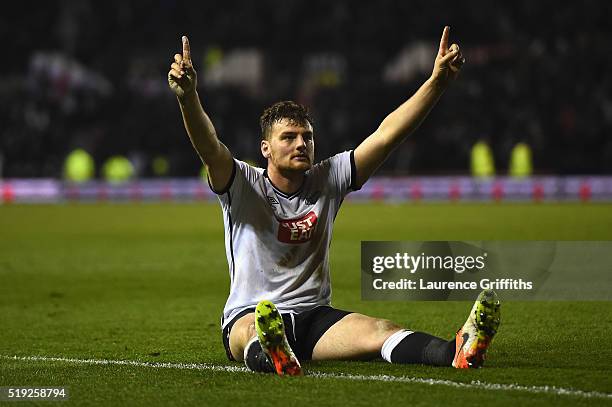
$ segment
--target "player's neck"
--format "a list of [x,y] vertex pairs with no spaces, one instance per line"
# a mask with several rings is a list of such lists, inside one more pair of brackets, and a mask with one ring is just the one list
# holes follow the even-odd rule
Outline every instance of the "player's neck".
[[270,181],[276,188],[287,195],[291,195],[299,190],[303,183],[305,175],[304,171],[282,171],[272,165],[268,165],[267,170],[267,174]]

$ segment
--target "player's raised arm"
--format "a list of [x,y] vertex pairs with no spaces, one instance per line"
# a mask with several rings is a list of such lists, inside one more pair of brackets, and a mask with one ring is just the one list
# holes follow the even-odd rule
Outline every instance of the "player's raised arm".
[[357,176],[357,186],[362,186],[395,148],[412,132],[417,128],[431,110],[450,82],[456,79],[465,60],[462,55],[457,44],[452,44],[449,49],[448,44],[450,27],[444,28],[431,77],[419,88],[415,94],[384,119],[377,130],[367,138],[354,150],[354,154]]
[[218,191],[225,189],[230,179],[233,167],[233,160],[231,154],[227,148],[217,137],[215,129],[210,119],[202,107],[197,91],[197,76],[193,66],[188,38],[184,36],[182,37],[183,49],[182,54],[175,54],[168,76],[168,82],[170,87],[176,95],[180,106],[186,130],[195,149],[203,162],[207,165],[210,181],[214,189]]

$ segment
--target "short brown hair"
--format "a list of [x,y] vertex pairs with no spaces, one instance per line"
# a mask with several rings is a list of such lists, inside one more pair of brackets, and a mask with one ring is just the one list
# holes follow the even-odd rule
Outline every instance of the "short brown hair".
[[293,124],[306,126],[308,124],[313,125],[313,121],[306,107],[293,101],[280,101],[265,109],[260,118],[261,133],[262,139],[266,139],[269,137],[270,131],[274,123],[281,121],[282,119],[286,119]]

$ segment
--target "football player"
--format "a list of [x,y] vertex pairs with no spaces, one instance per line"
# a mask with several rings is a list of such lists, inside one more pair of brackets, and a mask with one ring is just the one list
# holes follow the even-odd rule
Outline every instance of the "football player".
[[499,324],[499,301],[493,291],[483,291],[474,305],[466,322],[451,341],[407,329],[390,321],[332,307],[329,256],[334,220],[345,196],[363,185],[396,147],[419,126],[450,84],[456,79],[465,61],[457,44],[449,45],[449,27],[444,27],[431,76],[413,95],[385,118],[377,129],[354,149],[315,163],[315,133],[312,119],[305,107],[291,101],[279,102],[266,109],[260,119],[261,131],[260,149],[267,162],[267,169],[257,168],[234,158],[228,148],[220,140],[210,119],[204,111],[197,92],[197,77],[193,66],[188,38],[183,36],[183,53],[175,55],[168,76],[169,85],[177,97],[186,130],[196,151],[207,168],[210,187],[217,194],[223,210],[226,252],[230,277],[230,293],[223,312],[222,323],[223,342],[229,359],[244,362],[254,371],[293,375],[303,374],[299,360],[360,360],[381,357],[392,363],[415,363],[462,368],[481,366],[486,352]]

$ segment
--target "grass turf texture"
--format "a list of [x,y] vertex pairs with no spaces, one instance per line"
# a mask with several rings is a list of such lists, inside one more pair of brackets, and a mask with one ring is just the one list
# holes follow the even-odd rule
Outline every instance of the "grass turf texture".
[[[231,365],[224,356],[218,323],[229,285],[220,208],[214,204],[158,204],[26,206],[0,206],[0,355],[39,356]],[[250,373],[171,369],[131,366],[94,366],[61,362],[0,359],[0,386],[69,386],[73,404],[171,405],[176,404],[225,405],[375,405],[467,403],[524,404],[612,404],[612,400],[571,395],[535,394],[520,391],[460,389],[446,386],[372,381],[354,381],[327,377],[281,378]],[[409,327],[450,338],[465,320],[471,304],[464,302],[367,302],[360,301],[360,240],[537,240],[612,240],[612,205],[595,204],[413,205],[344,204],[337,218],[331,252],[334,306],[390,319]],[[462,372],[449,368],[391,365],[385,362],[304,362],[306,370],[331,373],[402,376],[534,386],[552,386],[610,393],[612,389],[610,331],[612,327],[612,302],[512,302],[502,304],[502,324],[484,369]]]

